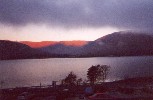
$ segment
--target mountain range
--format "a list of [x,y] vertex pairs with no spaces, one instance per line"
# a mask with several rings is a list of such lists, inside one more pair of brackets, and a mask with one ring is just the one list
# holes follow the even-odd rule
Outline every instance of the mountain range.
[[115,56],[152,56],[153,54],[153,36],[148,34],[131,32],[114,32],[114,33],[104,36],[94,41],[47,41],[39,42],[23,41],[17,42],[4,40],[0,40],[0,60],[17,59],[22,59],[39,58],[43,58],[62,57],[96,57]]

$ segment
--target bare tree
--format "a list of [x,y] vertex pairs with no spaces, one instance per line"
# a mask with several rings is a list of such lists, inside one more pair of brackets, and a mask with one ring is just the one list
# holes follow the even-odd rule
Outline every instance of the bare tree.
[[72,72],[71,72],[67,75],[69,76],[66,76],[65,80],[64,78],[64,83],[70,85],[75,85],[77,80],[77,76]]
[[87,73],[87,77],[91,84],[95,84],[95,82],[102,81],[104,82],[106,80],[110,67],[111,66],[105,65],[99,65],[93,66],[93,65],[88,69]]

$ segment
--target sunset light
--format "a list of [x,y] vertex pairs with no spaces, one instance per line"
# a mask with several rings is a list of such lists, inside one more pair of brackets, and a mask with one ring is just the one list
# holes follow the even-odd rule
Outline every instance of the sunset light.
[[4,40],[21,41],[35,41],[33,42],[40,41],[62,41],[79,40],[83,40],[92,41],[97,39],[98,38],[111,33],[119,31],[119,29],[111,27],[92,28],[91,27],[83,28],[78,28],[66,29],[62,28],[54,27],[43,25],[29,25],[18,27],[4,26],[0,25],[1,30],[0,31],[0,39],[2,40],[6,39]]
[[153,100],[153,0],[0,0],[0,100],[107,100]]

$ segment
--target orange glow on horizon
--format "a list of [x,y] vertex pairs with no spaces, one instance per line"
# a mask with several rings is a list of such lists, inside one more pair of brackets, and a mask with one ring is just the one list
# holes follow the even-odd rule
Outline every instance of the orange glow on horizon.
[[67,46],[82,46],[88,43],[87,41],[63,41],[59,42]]
[[47,46],[51,45],[62,44],[68,46],[82,46],[88,43],[88,41],[81,41],[77,40],[79,41],[46,41],[38,42],[24,41],[19,42],[27,45],[33,48],[38,48]]
[[[94,28],[88,27],[76,28],[68,29],[57,27],[53,27],[45,25],[37,25],[31,24],[21,27],[17,27],[2,25],[0,23],[0,29],[1,27],[0,34],[0,40],[20,41],[32,41],[36,42],[45,41],[69,41],[78,40],[89,41],[93,41],[101,37],[112,33],[121,30],[113,27],[106,27]],[[73,45],[80,45],[83,43],[73,43]],[[42,45],[47,45],[51,43],[45,43]],[[66,44],[71,45],[71,43],[64,43]],[[37,45],[34,43],[30,44],[33,45]],[[40,43],[39,45],[41,45]]]

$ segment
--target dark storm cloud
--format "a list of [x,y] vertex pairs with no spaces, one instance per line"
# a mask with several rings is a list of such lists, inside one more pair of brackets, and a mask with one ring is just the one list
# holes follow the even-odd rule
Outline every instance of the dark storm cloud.
[[42,23],[54,26],[67,27],[96,27],[111,26],[120,28],[135,29],[144,29],[144,30],[153,28],[153,0],[0,0],[0,22],[4,24],[15,25],[25,25],[31,23],[38,24]]

